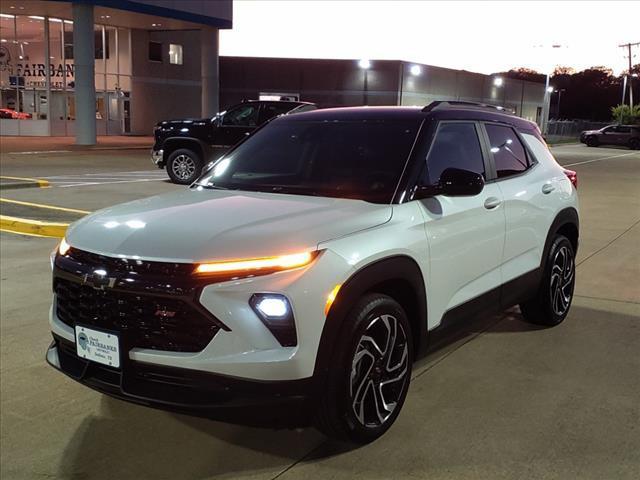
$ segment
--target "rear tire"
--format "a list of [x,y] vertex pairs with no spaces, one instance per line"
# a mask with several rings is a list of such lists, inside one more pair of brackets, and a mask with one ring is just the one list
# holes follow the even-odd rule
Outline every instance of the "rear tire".
[[339,337],[342,341],[335,348],[333,366],[327,380],[327,384],[316,415],[316,427],[327,436],[335,439],[361,444],[369,443],[384,434],[395,421],[402,407],[409,387],[413,354],[412,334],[409,322],[403,309],[395,300],[383,294],[367,294],[358,301],[347,317]]
[[203,162],[199,155],[193,151],[188,149],[177,149],[170,154],[167,161],[166,170],[172,182],[177,184],[188,185],[194,182],[199,176],[202,170]]
[[520,304],[520,309],[525,320],[531,323],[548,326],[556,326],[566,318],[570,308],[575,284],[575,254],[571,242],[565,237],[557,234],[554,239],[547,258],[541,282],[535,297],[528,301]]
[[640,148],[640,140],[636,138],[632,138],[629,142],[629,148],[633,150],[639,150]]
[[590,147],[596,147],[600,144],[599,143],[598,139],[594,136],[591,136],[586,139],[586,145]]

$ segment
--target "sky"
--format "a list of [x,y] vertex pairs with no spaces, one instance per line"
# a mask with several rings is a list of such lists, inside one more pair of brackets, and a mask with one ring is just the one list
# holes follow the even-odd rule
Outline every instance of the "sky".
[[[539,1],[455,2],[421,1],[243,0],[234,0],[233,29],[220,31],[220,55],[239,56],[402,60],[489,74],[519,67],[531,68],[543,73],[552,71],[556,65],[569,66],[579,70],[598,65],[610,66],[616,75],[628,67],[628,61],[620,44],[640,42],[640,1]],[[633,64],[640,63],[640,48],[635,46]]]

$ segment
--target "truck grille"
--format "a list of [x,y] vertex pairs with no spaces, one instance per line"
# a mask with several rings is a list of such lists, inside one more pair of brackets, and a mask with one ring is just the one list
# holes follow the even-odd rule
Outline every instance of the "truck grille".
[[[214,317],[196,303],[196,288],[180,285],[175,276],[166,275],[172,264],[157,264],[149,266],[149,262],[137,262],[132,267],[109,258],[75,250],[63,257],[57,255],[53,287],[56,297],[57,315],[60,320],[71,327],[78,324],[119,333],[123,343],[128,348],[142,348],[168,351],[197,352],[204,349],[221,327]],[[98,268],[108,269],[109,275],[127,274],[134,276],[136,282],[130,285],[119,275],[116,282],[107,288],[86,284],[86,273]],[[162,283],[173,285],[162,291]]]

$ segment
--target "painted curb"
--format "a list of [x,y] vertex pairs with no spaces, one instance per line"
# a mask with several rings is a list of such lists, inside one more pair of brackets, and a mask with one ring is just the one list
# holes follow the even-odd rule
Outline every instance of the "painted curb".
[[30,235],[36,235],[46,237],[63,238],[69,225],[68,223],[48,222],[23,218],[0,215],[0,230]]
[[8,183],[4,185],[0,184],[0,188],[3,190],[23,188],[37,187],[42,188],[49,188],[50,184],[48,180],[34,178],[24,177],[0,176],[0,181],[5,180],[16,181],[13,183]]

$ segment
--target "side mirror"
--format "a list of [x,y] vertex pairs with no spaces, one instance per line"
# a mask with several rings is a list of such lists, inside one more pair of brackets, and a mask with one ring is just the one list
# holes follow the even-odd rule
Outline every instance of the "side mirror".
[[422,199],[431,197],[436,195],[457,196],[474,196],[482,192],[484,185],[484,180],[481,174],[462,169],[454,168],[447,168],[442,172],[439,183],[434,186],[422,186],[418,188],[414,195],[413,199]]

